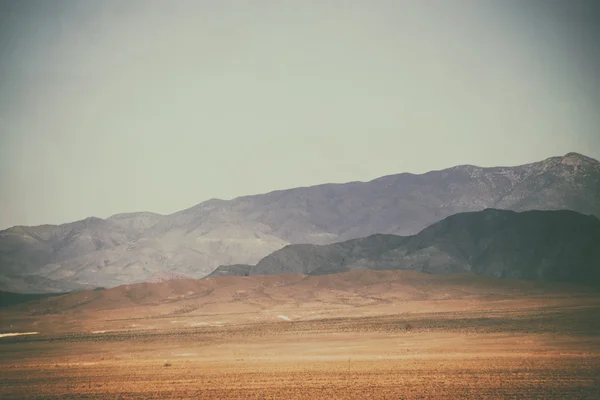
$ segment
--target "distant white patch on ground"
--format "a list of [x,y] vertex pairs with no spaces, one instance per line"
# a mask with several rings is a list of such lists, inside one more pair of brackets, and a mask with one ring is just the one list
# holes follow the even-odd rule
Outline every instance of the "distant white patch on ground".
[[92,331],[93,334],[100,334],[110,332],[106,330],[99,330],[97,331]]
[[284,315],[278,315],[278,318],[285,319],[283,320],[288,320],[289,322],[290,318],[288,316]]
[[5,337],[9,337],[25,335],[30,335],[39,334],[39,332],[23,332],[19,333],[6,333],[0,334],[0,338]]
[[75,362],[71,363],[57,363],[54,365],[59,366],[59,365],[63,366],[71,366],[82,365],[84,366],[95,365],[99,364],[96,362]]
[[190,326],[194,327],[201,326],[220,326],[225,322],[219,321],[215,321],[213,322],[195,322],[190,324]]

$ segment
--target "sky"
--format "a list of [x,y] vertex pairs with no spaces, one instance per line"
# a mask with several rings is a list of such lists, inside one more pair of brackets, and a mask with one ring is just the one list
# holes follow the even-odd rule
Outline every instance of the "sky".
[[600,160],[600,6],[598,1],[558,0],[298,1],[105,0],[0,0],[0,229],[15,225],[59,224],[94,216],[104,218],[120,212],[148,211],[169,214],[212,198],[225,198],[330,182],[367,181],[383,175],[404,172],[419,173],[464,164],[487,166],[524,164],[575,151]]

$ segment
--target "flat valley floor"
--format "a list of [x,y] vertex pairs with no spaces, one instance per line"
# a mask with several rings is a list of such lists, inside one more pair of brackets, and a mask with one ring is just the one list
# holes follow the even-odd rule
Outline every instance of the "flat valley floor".
[[103,319],[88,325],[85,314],[69,314],[72,325],[51,331],[52,316],[20,320],[11,313],[2,314],[6,323],[41,329],[39,334],[0,338],[0,399],[277,399],[484,399],[488,398],[539,399],[600,399],[600,296],[595,293],[566,292],[545,294],[536,294],[469,296],[452,299],[382,300],[367,304],[350,304],[346,301],[309,301],[300,305],[283,302],[279,305],[240,312],[234,307],[204,312],[174,313],[151,317]]

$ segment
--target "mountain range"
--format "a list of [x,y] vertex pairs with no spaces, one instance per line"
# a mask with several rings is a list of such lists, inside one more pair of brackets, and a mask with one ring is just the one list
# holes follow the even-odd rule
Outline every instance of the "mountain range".
[[[108,287],[150,280],[172,275],[200,278],[212,273],[219,265],[264,263],[264,257],[291,244],[324,245],[380,234],[376,239],[396,245],[409,239],[396,237],[414,235],[425,228],[454,214],[477,211],[491,208],[517,211],[536,210],[571,210],[587,215],[600,216],[600,162],[573,152],[565,155],[522,166],[486,168],[464,165],[418,175],[406,173],[381,177],[372,181],[322,185],[284,190],[227,200],[212,199],[185,210],[168,215],[141,213],[120,214],[104,219],[93,217],[67,224],[30,227],[18,226],[0,232],[0,290],[16,292],[55,292],[98,287]],[[496,266],[468,263],[452,252],[435,250],[431,257],[450,257],[449,270],[485,269],[493,276]],[[423,271],[427,269],[416,261],[409,268]],[[497,274],[511,276],[515,274],[501,267]],[[428,252],[423,247],[418,254],[423,258]],[[424,237],[422,232],[413,239]],[[355,266],[343,264],[350,269]]]
[[456,214],[434,224],[415,235],[403,236],[380,234],[327,245],[296,244],[287,246],[267,256],[255,265],[220,266],[209,276],[236,275],[240,276],[282,274],[324,275],[357,270],[408,270],[433,274],[466,273],[495,277],[547,281],[554,281],[600,285],[600,221],[597,217],[584,215],[570,211],[534,211],[520,212],[492,209],[482,211]]

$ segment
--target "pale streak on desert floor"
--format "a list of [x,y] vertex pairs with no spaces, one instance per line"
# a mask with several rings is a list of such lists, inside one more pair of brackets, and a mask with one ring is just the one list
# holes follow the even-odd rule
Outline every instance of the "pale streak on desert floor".
[[[1,398],[124,398],[290,399],[349,398],[382,399],[417,398],[600,398],[600,296],[595,292],[522,284],[516,292],[511,284],[486,280],[466,285],[455,279],[385,272],[297,280],[279,277],[218,279],[210,294],[196,298],[186,283],[180,283],[182,296],[175,301],[172,286],[168,294],[171,300],[105,310],[104,297],[117,298],[118,291],[106,293],[100,303],[82,303],[80,311],[73,303],[69,312],[23,316],[6,312],[1,315],[20,331],[39,330],[39,335],[4,338],[0,343]],[[157,287],[164,291],[167,285],[147,286],[153,296]],[[403,283],[402,294],[393,288]],[[53,299],[52,308],[62,304]]]
[[0,334],[0,338],[6,337],[10,337],[28,335],[32,335],[39,334],[39,332],[13,332],[9,333],[4,333]]

